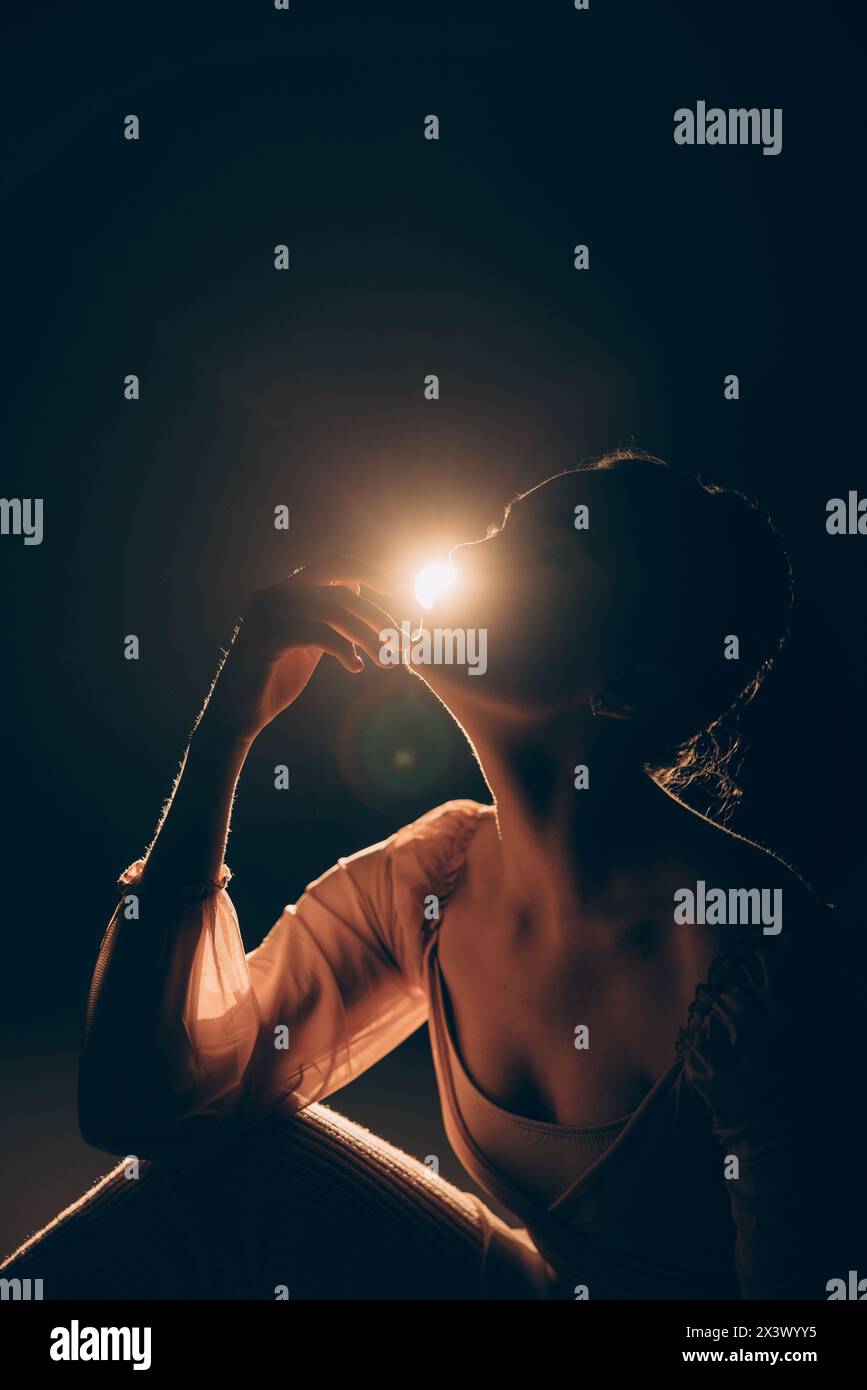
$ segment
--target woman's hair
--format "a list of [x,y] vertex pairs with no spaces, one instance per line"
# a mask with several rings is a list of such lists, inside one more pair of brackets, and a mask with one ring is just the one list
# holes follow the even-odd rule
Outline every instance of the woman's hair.
[[[791,565],[781,537],[757,503],[738,492],[703,483],[698,477],[679,474],[658,457],[626,448],[579,464],[575,470],[617,470],[635,493],[640,523],[651,547],[642,547],[640,532],[630,531],[622,556],[633,567],[645,563],[658,575],[660,565],[678,611],[678,650],[692,656],[697,694],[689,706],[693,717],[667,727],[644,759],[645,770],[659,785],[686,800],[703,802],[701,808],[721,820],[727,819],[741,794],[734,763],[740,750],[739,717],[763,683],[787,637],[793,594]],[[721,660],[721,633],[738,637],[739,660]]]

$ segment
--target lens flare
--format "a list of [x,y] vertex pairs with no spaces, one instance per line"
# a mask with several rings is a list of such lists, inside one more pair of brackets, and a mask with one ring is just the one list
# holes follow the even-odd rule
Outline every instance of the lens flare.
[[419,572],[416,577],[414,590],[417,601],[424,609],[430,609],[433,605],[434,600],[443,592],[451,586],[454,581],[455,573],[449,564],[436,563],[427,566]]

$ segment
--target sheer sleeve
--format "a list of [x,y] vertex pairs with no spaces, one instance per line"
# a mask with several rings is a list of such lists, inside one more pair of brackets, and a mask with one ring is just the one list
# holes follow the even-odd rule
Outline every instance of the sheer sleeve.
[[[189,903],[172,946],[155,1046],[175,1095],[170,1135],[149,1146],[162,1152],[183,1152],[191,1136],[217,1127],[221,1137],[249,1124],[278,1104],[293,1112],[332,1094],[400,1044],[426,1020],[428,1006],[420,969],[424,896],[449,877],[467,820],[451,803],[430,813],[384,840],[336,862],[285,909],[259,946],[245,954],[235,908],[225,884],[201,902]],[[124,874],[125,892],[134,894],[139,862]]]
[[744,1298],[827,1298],[828,1281],[867,1264],[863,1179],[855,1156],[864,1152],[863,1051],[858,1042],[855,1020],[863,1015],[863,950],[856,934],[830,911],[776,939],[743,934],[729,952],[715,960],[705,985],[700,986],[677,1044],[688,1082],[705,1102],[721,1150],[735,1231],[735,1262]]

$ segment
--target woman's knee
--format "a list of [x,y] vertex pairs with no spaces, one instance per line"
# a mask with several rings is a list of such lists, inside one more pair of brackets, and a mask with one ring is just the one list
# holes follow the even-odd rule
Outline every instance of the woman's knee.
[[18,1252],[3,1273],[9,1277],[43,1278],[44,1298],[128,1298],[471,1299],[490,1296],[485,1288],[493,1255],[481,1202],[431,1174],[425,1166],[340,1114],[316,1104],[297,1115],[278,1114],[221,1145],[208,1145],[179,1162],[125,1160]]
[[45,1300],[118,1298],[185,1297],[192,1273],[167,1193],[162,1190],[155,1164],[126,1158],[61,1213],[17,1248],[0,1267],[3,1278],[41,1280],[41,1295]]

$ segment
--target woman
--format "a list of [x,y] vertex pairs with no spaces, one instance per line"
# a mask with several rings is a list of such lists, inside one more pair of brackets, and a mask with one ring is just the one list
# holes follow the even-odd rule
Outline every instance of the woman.
[[[80,1072],[81,1131],[92,1145],[148,1161],[123,1165],[13,1257],[3,1272],[44,1277],[45,1297],[825,1298],[828,1280],[867,1265],[857,1163],[844,1138],[859,1076],[854,938],[781,859],[690,809],[672,793],[702,772],[702,740],[754,693],[783,640],[791,597],[789,562],[770,524],[741,497],[681,476],[650,457],[622,453],[555,477],[517,498],[486,538],[452,552],[456,583],[434,608],[437,624],[486,630],[485,676],[451,665],[415,667],[466,733],[494,802],[452,801],[326,871],[245,958],[223,863],[235,784],[256,735],[298,698],[325,652],[354,673],[367,658],[384,667],[382,633],[401,619],[360,594],[362,585],[387,596],[386,579],[362,563],[333,557],[255,594],[204,709],[150,852],[129,869],[94,972]],[[516,1227],[321,1103],[428,1020],[448,1137],[468,1172],[516,1217]],[[710,769],[728,791],[723,763]]]

